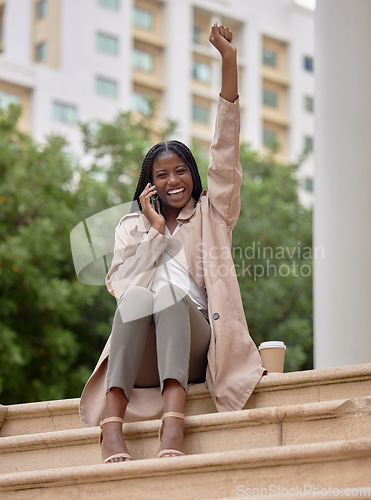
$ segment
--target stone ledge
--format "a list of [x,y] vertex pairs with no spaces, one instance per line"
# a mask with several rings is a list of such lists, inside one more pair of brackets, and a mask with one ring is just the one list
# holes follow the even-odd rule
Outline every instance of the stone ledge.
[[264,376],[256,387],[254,392],[258,392],[275,388],[281,389],[284,388],[295,388],[299,386],[308,386],[320,384],[322,385],[327,384],[343,382],[356,382],[371,379],[371,363],[364,364],[344,366],[329,368],[291,372],[275,375],[270,375]]
[[[363,499],[371,499],[371,486],[362,487],[361,485],[357,487],[336,489],[336,494],[329,495],[329,488],[323,488],[327,491],[327,496],[331,496],[337,498],[352,498],[356,496]],[[272,500],[273,495],[274,500],[292,500],[296,498],[304,498],[307,500],[317,500],[324,497],[324,495],[314,494],[309,491],[307,492],[303,492],[298,495],[294,496],[293,494],[283,495],[279,494],[271,495],[259,495],[253,496],[254,500]],[[236,496],[232,497],[218,497],[218,500],[236,500]],[[355,495],[350,495],[350,490],[354,490],[354,493],[359,492]],[[211,498],[205,500],[215,500]],[[249,496],[244,495],[246,499]]]
[[136,478],[147,478],[164,477],[168,480],[171,476],[179,474],[183,477],[187,474],[194,474],[198,475],[209,472],[215,472],[229,470],[246,470],[268,467],[281,467],[286,465],[315,464],[329,462],[339,463],[355,459],[371,459],[371,438],[352,440],[287,446],[276,448],[270,448],[213,453],[198,455],[189,455],[172,459],[150,459],[121,463],[74,467],[52,470],[44,470],[0,475],[0,491],[22,490],[24,489],[41,488],[113,481],[125,481]]
[[31,419],[40,417],[44,417],[49,414],[50,416],[61,415],[66,415],[78,412],[80,398],[74,398],[72,399],[56,400],[16,404],[6,407],[8,410],[5,420]]
[[4,422],[8,411],[8,407],[0,404],[0,431]]
[[366,397],[362,398],[351,398],[344,400],[339,400],[273,407],[269,407],[203,415],[186,417],[186,433],[207,431],[212,427],[224,427],[253,426],[284,422],[304,422],[314,420],[336,418],[353,415],[356,416],[367,415],[371,415],[371,397]]
[[[212,430],[234,429],[242,427],[253,427],[284,422],[306,422],[324,419],[331,419],[352,416],[371,416],[371,396],[362,398],[351,398],[344,400],[338,400],[277,407],[272,407],[190,416],[185,416],[186,437],[191,434],[208,432]],[[17,436],[4,437],[0,439],[0,453],[6,453],[55,447],[78,446],[85,444],[97,444],[100,431],[98,427],[85,428],[57,431]],[[157,438],[160,420],[152,420],[140,422],[125,423],[123,429],[125,438],[130,441],[138,439]]]
[[[330,368],[292,372],[288,372],[281,374],[263,376],[255,388],[254,393],[273,390],[291,389],[316,385],[334,384],[342,382],[357,382],[367,380],[371,380],[371,362],[365,364],[353,365]],[[194,399],[201,399],[210,396],[205,384],[194,384],[189,389],[188,394]]]
[[[267,399],[262,404],[258,398],[279,391],[291,391],[309,388],[313,386],[328,386],[333,384],[365,382],[371,381],[371,363],[297,372],[290,372],[277,375],[264,376],[255,389],[245,408],[250,409],[256,406],[272,406]],[[83,427],[78,416],[80,398],[73,399],[28,403],[5,406],[0,406],[0,431],[3,423],[3,436],[15,434],[14,430],[6,430],[7,423],[17,425],[17,421],[27,420],[39,418],[46,420],[50,417],[56,420],[58,417],[71,416],[70,426],[76,428]],[[216,412],[208,390],[204,384],[195,384],[190,386],[186,401],[186,415]],[[316,394],[315,400],[328,399],[326,394],[322,397]],[[341,393],[337,395],[337,400],[349,395]],[[17,434],[23,434],[17,430]]]

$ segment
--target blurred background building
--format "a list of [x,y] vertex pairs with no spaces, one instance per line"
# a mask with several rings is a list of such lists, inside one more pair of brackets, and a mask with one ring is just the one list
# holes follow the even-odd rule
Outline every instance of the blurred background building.
[[[20,126],[40,142],[50,133],[60,133],[67,137],[73,150],[81,151],[81,137],[78,121],[110,120],[121,110],[134,110],[145,114],[154,113],[156,122],[162,124],[168,116],[179,124],[174,137],[189,144],[195,139],[205,149],[209,147],[213,129],[218,93],[220,89],[220,59],[217,52],[208,42],[210,27],[215,20],[232,28],[239,51],[240,96],[242,111],[242,138],[263,153],[274,143],[278,144],[277,159],[287,162],[297,162],[304,150],[309,153],[298,174],[301,179],[301,198],[306,203],[311,203],[313,195],[314,91],[314,11],[306,6],[303,0],[5,0],[0,0],[0,100],[3,106],[11,101],[20,102],[24,108]],[[154,111],[149,104],[155,102]]]

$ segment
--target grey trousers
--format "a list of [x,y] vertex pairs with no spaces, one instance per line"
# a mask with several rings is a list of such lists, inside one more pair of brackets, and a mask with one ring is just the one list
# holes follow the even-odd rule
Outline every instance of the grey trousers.
[[110,350],[108,361],[106,392],[113,387],[122,388],[128,401],[133,387],[160,387],[163,392],[164,381],[169,378],[177,380],[186,391],[188,383],[205,381],[207,355],[211,331],[209,323],[184,291],[173,285],[164,285],[155,295],[143,287],[135,286],[127,290],[119,300],[112,327]]

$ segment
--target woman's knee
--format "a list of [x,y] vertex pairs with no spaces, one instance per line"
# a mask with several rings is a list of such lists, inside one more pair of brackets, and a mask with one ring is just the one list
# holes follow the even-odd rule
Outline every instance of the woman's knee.
[[125,301],[134,299],[135,300],[141,299],[146,300],[150,299],[151,301],[153,296],[151,292],[147,289],[143,287],[139,286],[133,286],[129,288],[123,293],[119,299],[118,303],[120,303],[125,300]]
[[122,321],[127,322],[149,316],[153,313],[153,294],[145,288],[138,286],[133,286],[126,291],[119,299],[117,309],[121,316]]
[[159,312],[164,310],[177,304],[182,304],[188,306],[188,296],[186,291],[176,285],[169,283],[170,284],[163,285],[158,291],[154,297],[154,312]]

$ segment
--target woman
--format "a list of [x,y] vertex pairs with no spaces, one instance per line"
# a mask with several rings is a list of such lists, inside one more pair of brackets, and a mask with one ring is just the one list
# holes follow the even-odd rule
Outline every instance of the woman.
[[103,462],[132,460],[122,435],[122,421],[156,418],[163,410],[158,458],[184,455],[184,409],[187,384],[197,382],[206,382],[218,411],[241,410],[264,372],[256,347],[249,335],[231,253],[231,234],[239,215],[242,171],[239,161],[239,108],[237,86],[237,53],[230,30],[214,23],[209,39],[222,56],[222,85],[218,106],[215,135],[211,148],[211,163],[208,170],[208,192],[203,191],[196,164],[190,150],[182,143],[171,141],[154,146],[145,157],[134,199],[139,203],[141,211],[125,216],[116,227],[114,256],[106,281],[108,290],[119,300],[111,335],[92,376],[83,390],[80,406],[81,419],[88,425],[97,425],[104,416],[100,440]]

